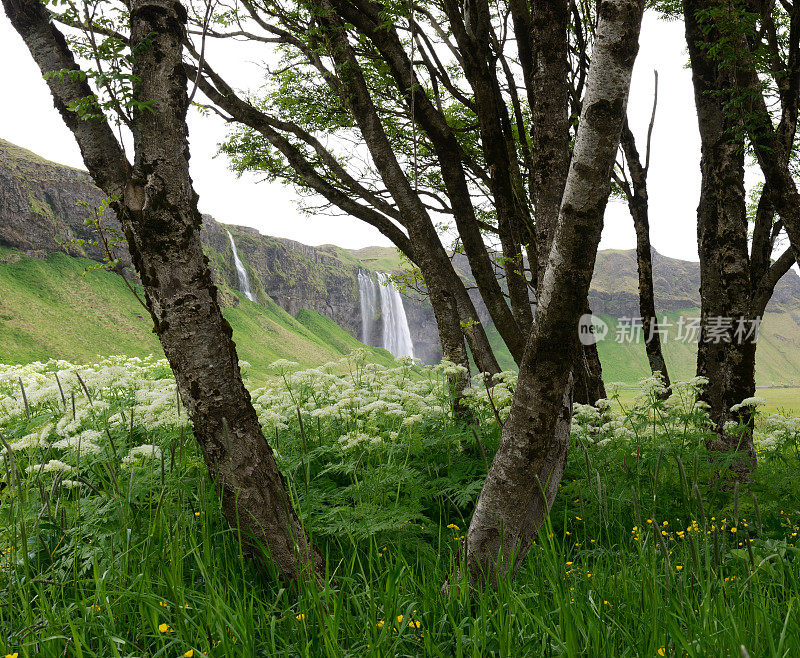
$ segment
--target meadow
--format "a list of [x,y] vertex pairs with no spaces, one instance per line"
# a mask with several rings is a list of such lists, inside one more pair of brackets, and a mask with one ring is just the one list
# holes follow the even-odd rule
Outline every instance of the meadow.
[[635,392],[612,386],[597,408],[576,405],[568,467],[548,523],[512,581],[471,589],[457,574],[470,515],[498,441],[517,376],[504,372],[490,384],[476,377],[466,400],[473,413],[470,424],[453,417],[447,377],[456,366],[423,367],[404,360],[388,365],[369,362],[367,352],[360,351],[308,371],[285,359],[273,363],[267,386],[251,387],[254,404],[303,521],[325,558],[332,579],[324,589],[311,582],[292,588],[254,567],[223,520],[216,492],[194,442],[167,363],[155,358],[111,357],[89,367],[61,361],[0,366],[0,437],[2,441],[0,508],[0,656],[403,656],[574,655],[653,656],[792,655],[800,652],[798,532],[800,524],[800,418],[765,411],[765,399],[742,401],[759,411],[756,437],[760,465],[748,486],[727,486],[718,476],[725,463],[710,464],[703,444],[708,435],[708,414],[696,398],[700,379],[676,384],[669,400],[661,399],[660,381],[648,378]]

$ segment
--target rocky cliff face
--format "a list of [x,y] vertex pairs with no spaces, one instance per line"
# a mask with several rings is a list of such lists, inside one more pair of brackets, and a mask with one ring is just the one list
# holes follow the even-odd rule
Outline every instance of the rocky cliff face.
[[[222,224],[205,215],[202,237],[223,304],[238,304],[238,298],[231,292],[239,287],[227,231],[232,234],[256,295],[267,296],[293,315],[303,308],[321,312],[360,339],[361,314],[357,281],[358,268],[390,272],[400,267],[400,260],[395,249],[374,246],[352,252],[333,246],[312,247],[289,240],[265,236],[251,228]],[[86,172],[58,165],[0,139],[0,243],[33,257],[57,250],[102,261],[103,251],[90,243],[97,238],[84,222],[91,212],[78,204],[84,202],[96,209],[104,199]],[[589,296],[593,313],[622,317],[638,317],[638,276],[634,250],[608,250],[599,252]],[[669,258],[653,252],[655,298],[658,312],[699,308],[700,264]],[[416,356],[427,362],[439,361],[441,353],[433,312],[427,301],[411,293],[403,296]],[[787,314],[800,327],[800,277],[792,270],[779,283],[767,311]],[[465,256],[456,254],[454,261],[457,270],[471,285],[471,276]],[[481,320],[488,326],[489,316],[476,290],[471,293]],[[105,213],[103,220],[108,227],[118,228],[113,213]],[[119,254],[123,263],[131,261],[123,244]],[[87,241],[82,245],[69,244],[75,238]]]
[[[222,224],[205,214],[202,239],[223,304],[238,304],[238,298],[230,292],[238,288],[238,281],[227,231],[233,236],[241,259],[248,271],[254,292],[260,296],[265,295],[293,315],[303,308],[317,311],[329,317],[356,336],[360,338],[360,308],[357,281],[358,267],[380,270],[382,266],[391,265],[393,250],[381,250],[383,259],[364,258],[333,246],[312,247],[289,240],[265,236],[252,228]],[[0,243],[34,257],[43,257],[46,253],[60,251],[101,261],[105,255],[102,249],[91,244],[97,237],[84,222],[91,212],[102,204],[104,195],[93,183],[87,173],[47,161],[32,153],[0,139]],[[403,296],[416,356],[428,362],[438,361],[441,355],[432,309],[426,301],[416,297]],[[103,214],[103,224],[109,228],[120,229],[112,212]],[[117,253],[124,266],[130,264],[130,257],[123,243]],[[84,240],[82,245],[72,243],[74,239]]]
[[102,251],[90,245],[79,246],[66,244],[77,238],[93,242],[94,238],[84,222],[90,212],[78,204],[85,201],[93,207],[99,207],[104,195],[95,187],[88,173],[52,163],[0,139],[0,243],[34,257],[55,251],[65,251],[70,254],[102,260]]

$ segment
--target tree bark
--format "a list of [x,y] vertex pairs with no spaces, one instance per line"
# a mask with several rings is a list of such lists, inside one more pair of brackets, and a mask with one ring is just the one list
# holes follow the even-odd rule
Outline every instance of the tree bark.
[[[626,121],[621,134],[621,144],[631,176],[632,189],[626,190],[629,210],[634,224],[637,242],[636,246],[638,277],[639,302],[646,352],[652,374],[660,373],[668,390],[671,384],[662,349],[656,313],[653,283],[652,260],[652,249],[650,239],[649,214],[649,200],[647,186],[647,170],[642,164],[633,134]],[[649,137],[648,139],[648,158],[649,156]]]
[[[698,349],[697,374],[709,379],[700,397],[710,405],[710,414],[716,430],[716,438],[708,442],[708,450],[722,453],[739,452],[741,456],[731,465],[734,476],[743,480],[756,466],[756,455],[752,437],[752,417],[748,410],[733,413],[730,408],[755,393],[755,337],[741,341],[733,334],[736,323],[750,324],[758,319],[753,310],[747,237],[748,227],[744,181],[744,143],[741,120],[725,105],[735,86],[733,67],[713,60],[706,45],[716,42],[720,36],[711,19],[700,25],[698,12],[718,6],[715,1],[685,0],[684,11],[686,38],[690,57],[701,141],[701,194],[698,209],[698,244],[701,273],[701,328]],[[725,431],[727,421],[743,424],[750,429],[743,434]]]
[[[528,53],[532,65],[524,68],[532,119],[531,127],[533,170],[532,194],[535,208],[535,225],[538,269],[536,275],[537,281],[542,281],[556,227],[570,165],[570,138],[568,37],[569,15],[569,3],[564,0],[548,2],[533,2],[530,14],[524,4],[516,0],[510,5],[516,29],[526,35],[530,31],[530,38],[521,40],[521,56]],[[570,403],[593,404],[606,395],[602,377],[602,369],[596,345],[581,345],[576,355],[573,377],[573,389]]]
[[[607,395],[602,375],[602,365],[600,361],[597,344],[586,345],[580,344],[577,353],[573,373],[573,386],[572,401],[581,404],[595,405],[599,399],[605,399]],[[588,304],[585,308],[585,313],[591,313]]]
[[[509,416],[504,427],[501,442],[478,501],[467,536],[466,558],[471,578],[493,581],[510,575],[527,552],[550,508],[563,472],[569,441],[569,422],[558,422],[570,405],[565,403],[578,344],[577,324],[584,309],[600,239],[611,174],[625,112],[632,68],[638,48],[638,38],[644,3],[638,0],[606,0],[598,5],[599,20],[586,97],[583,106],[576,143],[546,270],[541,282],[533,329],[529,336]],[[566,427],[566,433],[555,430]]]
[[[131,169],[106,120],[83,121],[68,109],[70,102],[94,95],[87,82],[78,78],[61,84],[54,77],[47,81],[56,105],[79,144],[87,167],[98,186],[114,199],[113,207],[121,222],[158,336],[175,375],[177,386],[210,473],[220,489],[224,516],[263,568],[271,557],[283,579],[324,578],[323,560],[311,544],[291,504],[283,480],[261,428],[249,394],[242,381],[231,328],[222,315],[199,235],[201,220],[188,168],[187,112],[187,81],[181,59],[187,15],[181,3],[170,0],[134,0],[131,5],[131,41],[136,53],[132,73],[140,79],[134,90],[136,102],[147,103],[134,111],[133,126],[135,161]],[[2,0],[6,11],[43,73],[79,69],[62,34],[53,26],[45,5],[35,0]]]

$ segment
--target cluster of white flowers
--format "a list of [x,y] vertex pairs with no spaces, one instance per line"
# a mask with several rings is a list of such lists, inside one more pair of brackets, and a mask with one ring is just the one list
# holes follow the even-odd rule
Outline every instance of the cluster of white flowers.
[[362,448],[382,443],[382,438],[375,436],[371,436],[362,432],[357,431],[353,431],[341,436],[338,440],[338,443],[343,450],[349,450],[357,448]]
[[346,450],[362,444],[376,445],[380,441],[397,437],[402,429],[409,430],[419,424],[444,420],[449,411],[446,375],[456,372],[457,367],[446,362],[434,367],[417,366],[408,358],[397,359],[395,368],[365,362],[365,352],[358,350],[345,358],[310,369],[300,370],[296,363],[282,359],[271,364],[271,370],[279,375],[278,379],[264,387],[253,391],[252,398],[261,423],[268,436],[293,426],[303,419],[328,424],[334,435],[340,436],[339,445]]
[[46,473],[58,472],[70,474],[76,470],[73,467],[61,461],[55,459],[43,464],[34,464],[29,466],[25,469],[27,473],[35,473],[39,472]]
[[800,447],[800,418],[781,414],[771,414],[764,417],[757,427],[754,437],[756,446],[760,452],[782,452],[790,447],[796,450]]
[[503,423],[508,415],[517,381],[518,374],[513,371],[503,371],[494,375],[483,373],[473,377],[470,386],[464,390],[464,403],[475,412],[479,412],[487,423],[497,423],[498,419]]
[[766,405],[766,400],[762,397],[755,396],[753,397],[749,397],[743,400],[739,403],[732,406],[730,411],[735,413],[743,409],[751,408],[755,409],[756,407]]
[[[20,366],[0,364],[0,432],[9,438],[0,451],[0,457],[9,449],[30,464],[52,456],[59,458],[27,467],[28,473],[80,468],[82,461],[96,455],[108,460],[116,450],[111,447],[111,434],[116,431],[125,436],[160,436],[166,431],[183,431],[189,420],[178,398],[175,382],[166,360],[111,357],[91,366],[79,366],[63,361],[38,362]],[[290,430],[288,438],[297,438],[299,425],[309,423],[335,438],[341,450],[365,449],[419,434],[426,425],[446,423],[451,417],[451,395],[449,378],[464,374],[465,369],[447,361],[432,367],[419,365],[409,358],[398,358],[393,368],[367,362],[367,353],[360,349],[345,358],[302,371],[297,363],[282,359],[270,366],[275,380],[252,392],[253,403],[267,437]],[[621,385],[609,384],[609,400],[601,400],[594,406],[574,404],[573,438],[587,445],[606,446],[613,442],[632,443],[652,434],[649,428],[658,425],[660,434],[678,436],[688,428],[709,428],[707,405],[696,398],[707,381],[699,377],[672,384],[669,397],[665,399],[667,390],[659,375],[641,381],[636,399],[626,408],[619,399]],[[495,375],[477,374],[464,392],[464,402],[484,425],[503,423],[508,415],[517,381],[517,372],[505,371]],[[800,445],[800,419],[772,414],[757,423],[756,444],[762,452]],[[125,466],[163,458],[161,446],[149,443],[131,448],[121,461]],[[763,405],[763,398],[752,397],[731,408],[733,412]]]
[[141,462],[143,460],[148,459],[161,460],[163,456],[162,450],[159,446],[152,444],[144,444],[131,448],[127,455],[122,460],[123,465],[130,465]]
[[[0,457],[9,449],[30,464],[41,456],[55,454],[59,459],[28,467],[27,472],[52,473],[61,463],[71,468],[79,468],[82,461],[95,455],[112,457],[110,433],[115,432],[152,434],[164,429],[178,430],[186,426],[188,419],[178,400],[175,383],[167,362],[163,359],[114,356],[89,366],[84,366],[56,360],[19,365],[0,364],[0,433],[13,438],[0,448]],[[127,464],[145,455],[161,457],[160,449],[156,445],[148,454],[144,446],[134,450],[122,461]],[[81,484],[76,481],[69,485],[65,479],[63,486],[75,488]]]

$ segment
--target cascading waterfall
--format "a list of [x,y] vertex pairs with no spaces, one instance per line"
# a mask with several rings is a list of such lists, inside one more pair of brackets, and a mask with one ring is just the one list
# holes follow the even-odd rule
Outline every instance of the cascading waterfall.
[[239,290],[250,300],[257,303],[257,299],[251,290],[248,274],[238,254],[238,251],[233,237],[229,231],[226,231],[230,241],[235,265],[237,270],[239,285]]
[[377,345],[377,327],[379,320],[380,312],[380,308],[378,304],[378,292],[375,282],[369,273],[359,269],[357,279],[358,277],[359,296],[361,312],[361,340],[364,344],[371,345]]
[[[394,355],[413,357],[413,344],[403,302],[399,292],[387,273],[376,273],[377,282],[368,271],[359,270],[358,274],[359,296],[361,308],[362,342],[369,345],[380,345]],[[379,342],[379,322],[381,325]]]

